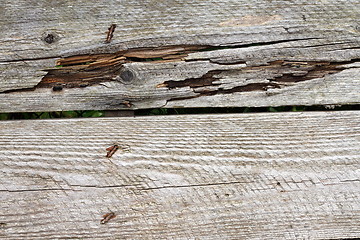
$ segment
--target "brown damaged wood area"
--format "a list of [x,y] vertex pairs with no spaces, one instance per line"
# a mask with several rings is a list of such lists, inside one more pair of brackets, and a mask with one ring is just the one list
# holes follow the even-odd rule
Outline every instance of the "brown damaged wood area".
[[[234,70],[212,70],[197,78],[188,78],[184,80],[178,81],[169,80],[157,85],[157,89],[165,87],[171,90],[175,88],[190,87],[196,93],[200,93],[196,97],[203,95],[230,94],[235,92],[252,91],[265,91],[271,88],[281,88],[293,83],[324,77],[331,74],[337,73],[345,69],[342,65],[350,63],[349,61],[341,63],[337,62],[303,61],[293,61],[278,60],[270,62],[266,65],[256,66],[247,66]],[[117,81],[126,84],[131,82],[135,76],[133,72],[123,68],[123,64],[135,62],[162,63],[176,61],[186,62],[185,58],[190,53],[198,51],[215,51],[213,47],[205,46],[170,46],[168,47],[137,49],[122,51],[112,54],[105,54],[73,56],[61,59],[56,62],[57,68],[47,70],[47,74],[36,87],[42,88],[53,87],[53,90],[60,90],[64,88],[85,87],[104,82]],[[225,72],[230,75],[247,76],[265,73],[268,83],[251,83],[228,89],[221,88],[221,83],[217,82]],[[216,90],[202,89],[209,86],[218,87]],[[246,61],[233,64],[246,64]]]
[[[216,82],[221,78],[221,74],[225,71],[216,70],[210,71],[198,78],[191,78],[180,81],[167,81],[157,86],[158,87],[166,87],[170,89],[185,87],[190,87],[194,92],[199,93],[196,97],[203,95],[230,94],[235,92],[256,91],[266,91],[271,88],[281,88],[292,83],[295,83],[323,77],[339,72],[346,69],[342,66],[346,63],[316,62],[298,62],[278,60],[279,61],[270,62],[269,65],[250,67],[244,67],[237,70],[226,70],[232,72],[229,74],[241,75],[245,75],[249,74],[256,75],[256,73],[266,72],[268,76],[267,79],[269,83],[252,83],[228,89],[223,89],[220,82]],[[214,90],[210,90],[202,88],[207,86],[218,86],[218,89]]]
[[144,48],[122,51],[111,54],[104,54],[86,55],[72,56],[61,59],[56,62],[56,68],[44,70],[48,72],[37,86],[37,87],[42,88],[58,86],[64,88],[85,87],[103,82],[112,81],[119,81],[123,83],[130,82],[134,76],[131,72],[122,68],[123,63],[140,62],[156,62],[154,63],[173,61],[180,61],[190,53],[196,51],[207,48],[207,46],[168,46],[170,47],[148,48]]

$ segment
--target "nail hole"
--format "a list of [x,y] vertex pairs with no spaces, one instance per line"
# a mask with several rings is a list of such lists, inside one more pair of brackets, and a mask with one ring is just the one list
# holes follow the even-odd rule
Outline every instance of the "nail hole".
[[360,31],[360,24],[359,24],[355,26],[355,30]]
[[48,34],[44,39],[44,41],[48,43],[49,44],[53,43],[55,39],[54,35],[50,34]]
[[54,91],[60,91],[64,88],[61,86],[57,86],[59,85],[55,86],[51,89]]
[[59,40],[59,36],[55,33],[51,32],[45,32],[42,37],[42,40],[48,44],[51,44],[57,42]]

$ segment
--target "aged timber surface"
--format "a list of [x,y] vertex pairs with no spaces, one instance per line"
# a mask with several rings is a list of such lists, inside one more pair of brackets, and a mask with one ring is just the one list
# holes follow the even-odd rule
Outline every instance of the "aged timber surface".
[[99,239],[351,239],[360,238],[360,152],[360,112],[309,112],[305,113],[276,113],[233,115],[206,115],[93,119],[10,121],[0,122],[0,239],[56,239],[60,238]]
[[257,106],[330,104],[360,104],[360,4],[359,0],[335,1],[301,0],[255,1],[239,0],[137,1],[67,1],[1,0],[0,15],[0,112],[99,109],[109,110],[166,107]]

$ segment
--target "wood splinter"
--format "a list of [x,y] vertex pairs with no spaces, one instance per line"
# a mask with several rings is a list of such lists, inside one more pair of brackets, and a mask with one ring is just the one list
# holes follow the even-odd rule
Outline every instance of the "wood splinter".
[[114,145],[110,147],[106,148],[106,151],[108,151],[106,157],[109,158],[119,149],[119,146],[115,144],[116,145]]
[[113,34],[117,25],[115,24],[111,24],[108,30],[107,35],[105,42],[106,43],[110,43],[113,37]]
[[105,213],[107,214],[103,215],[103,219],[99,222],[102,224],[105,224],[110,220],[116,217],[115,213],[113,212],[109,212],[111,213]]

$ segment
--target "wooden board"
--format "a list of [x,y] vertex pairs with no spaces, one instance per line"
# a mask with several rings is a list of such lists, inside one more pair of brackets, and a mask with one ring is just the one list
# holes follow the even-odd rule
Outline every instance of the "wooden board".
[[[6,121],[0,123],[0,238],[5,239],[244,239],[348,239],[360,237],[360,153],[360,112],[294,112],[290,113],[276,113],[229,115],[206,115],[87,119]],[[119,149],[108,159],[106,148],[118,143]],[[100,223],[104,215],[111,212],[117,216],[104,224]]]
[[0,19],[0,112],[75,110],[97,109],[106,110],[169,107],[205,107],[258,106],[333,104],[360,104],[360,77],[360,3],[356,0],[346,1],[288,0],[268,1],[229,0],[203,1],[198,0],[178,1],[100,1],[67,1],[1,0]]

